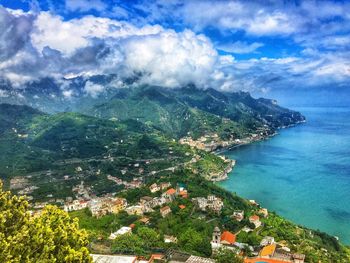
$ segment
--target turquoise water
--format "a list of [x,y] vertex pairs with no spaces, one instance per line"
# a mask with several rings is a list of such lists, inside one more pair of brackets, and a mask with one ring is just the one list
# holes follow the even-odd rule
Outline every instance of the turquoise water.
[[221,186],[246,198],[256,200],[263,206],[297,223],[338,236],[345,243],[350,244],[350,108],[296,108],[307,117],[307,123],[288,129],[280,130],[278,135],[268,140],[251,144],[226,152],[227,156],[237,160],[236,166],[226,181],[220,183]]

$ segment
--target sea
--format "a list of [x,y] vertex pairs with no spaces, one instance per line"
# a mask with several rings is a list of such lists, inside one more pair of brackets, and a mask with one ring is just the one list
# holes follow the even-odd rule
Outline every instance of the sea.
[[278,135],[266,140],[239,147],[225,152],[226,156],[236,160],[236,165],[227,180],[219,183],[224,188],[248,199],[254,199],[263,206],[296,223],[310,228],[317,229],[338,237],[345,244],[350,244],[350,107],[304,107],[294,109],[301,112],[307,119],[306,123],[278,131]]

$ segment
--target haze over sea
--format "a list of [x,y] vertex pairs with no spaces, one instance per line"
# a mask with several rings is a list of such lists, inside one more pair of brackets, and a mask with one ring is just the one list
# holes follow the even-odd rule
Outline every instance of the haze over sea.
[[237,160],[236,166],[226,181],[219,183],[225,188],[246,198],[257,200],[262,206],[274,211],[296,223],[315,229],[319,229],[332,235],[338,236],[343,243],[350,244],[350,108],[342,107],[327,108],[317,107],[308,107],[306,108],[294,108],[306,115],[307,123],[292,128],[280,130],[279,135],[267,140],[238,148],[224,153],[229,157]]

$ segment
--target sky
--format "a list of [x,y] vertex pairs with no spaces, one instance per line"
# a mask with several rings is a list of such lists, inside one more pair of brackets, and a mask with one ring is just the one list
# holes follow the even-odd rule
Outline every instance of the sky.
[[[54,78],[61,86],[63,96],[71,96],[73,92],[65,88],[65,80],[79,76],[85,79],[95,75],[116,74],[113,85],[122,86],[125,79],[136,78],[138,83],[163,86],[167,88],[183,87],[191,83],[200,88],[213,88],[225,91],[246,90],[257,96],[276,98],[285,104],[292,105],[297,101],[303,104],[326,104],[330,101],[340,105],[350,104],[350,1],[301,1],[253,0],[249,1],[169,0],[110,1],[100,0],[0,0],[0,80],[15,89],[23,88],[28,84],[46,77]],[[104,88],[88,80],[85,89],[87,95],[97,96]],[[0,96],[6,96],[6,91],[0,89]]]

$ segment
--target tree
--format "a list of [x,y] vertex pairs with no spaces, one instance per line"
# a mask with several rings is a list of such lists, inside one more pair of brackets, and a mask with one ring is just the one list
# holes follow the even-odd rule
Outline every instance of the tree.
[[218,250],[215,255],[214,258],[216,261],[216,263],[228,263],[226,262],[235,263],[243,263],[243,262],[242,258],[238,256],[235,252],[229,249],[225,248],[222,248]]
[[24,197],[18,197],[2,190],[2,184],[0,180],[0,262],[13,263],[21,262],[30,263],[78,263],[93,262],[86,247],[88,244],[87,233],[79,228],[77,219],[71,219],[67,213],[54,206],[49,206],[45,207],[40,215],[36,216],[31,216],[28,210],[28,203]]
[[158,233],[153,229],[146,227],[139,227],[137,231],[137,235],[143,240],[144,244],[147,248],[152,248],[156,247],[160,245],[160,237]]
[[139,236],[132,234],[123,234],[125,235],[121,235],[117,236],[112,245],[112,251],[115,253],[136,254],[139,255],[145,255],[146,253],[144,247],[144,242]]
[[184,232],[180,234],[179,239],[179,245],[184,248],[187,252],[193,253],[198,253],[206,256],[210,255],[211,249],[210,244],[208,240],[206,240],[206,237],[192,228],[187,228]]

